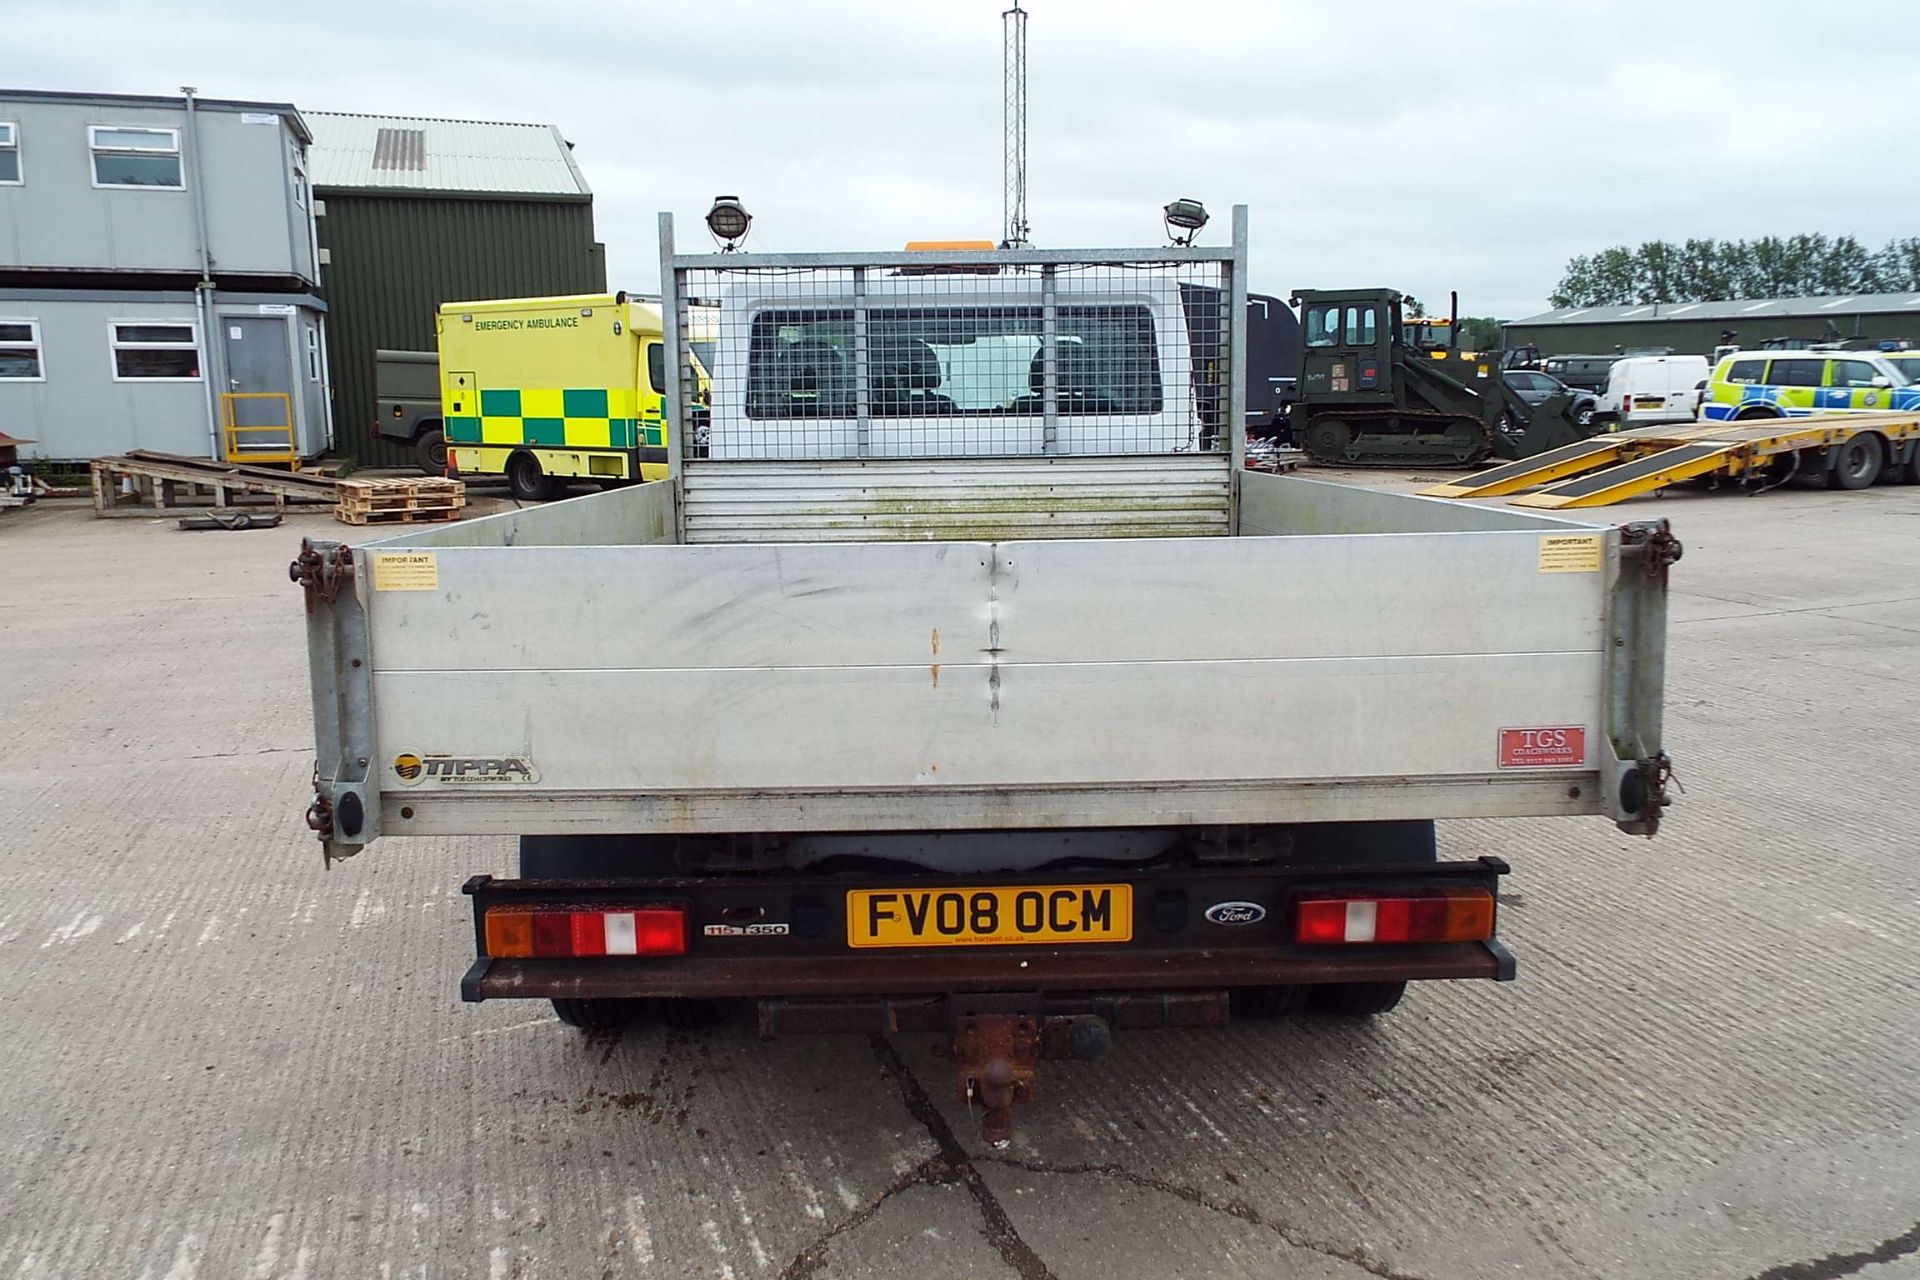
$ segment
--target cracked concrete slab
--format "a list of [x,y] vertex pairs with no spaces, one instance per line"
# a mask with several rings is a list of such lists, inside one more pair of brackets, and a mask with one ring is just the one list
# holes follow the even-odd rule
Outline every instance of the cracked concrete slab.
[[876,1276],[965,1276],[988,1280],[1016,1275],[972,1219],[974,1207],[967,1189],[956,1180],[942,1183],[916,1184],[888,1200],[860,1229],[833,1240],[823,1252],[818,1269],[805,1273],[823,1280],[856,1280]]
[[[1261,1280],[1278,1275],[1311,1280],[1363,1280],[1367,1277],[1401,1275],[1371,1256],[1365,1245],[1338,1245],[1305,1237],[1285,1225],[1260,1218],[1243,1201],[1201,1202],[1115,1167],[1046,1171],[988,1160],[981,1167],[987,1182],[1015,1220],[1026,1224],[1025,1237],[1060,1280],[1103,1280],[1115,1276],[1153,1277],[1157,1280]],[[1071,1214],[1050,1211],[1051,1207],[1071,1202]],[[1138,1224],[1150,1221],[1155,1230],[1142,1233]]]
[[1628,1277],[1799,1280],[1920,1277],[1920,897],[1914,890],[1920,747],[1920,487],[1855,494],[1784,491],[1757,499],[1691,494],[1614,509],[1619,519],[1669,515],[1689,550],[1676,571],[1667,738],[1687,790],[1653,843],[1586,821],[1444,823],[1443,851],[1511,861],[1500,925],[1522,966],[1517,984],[1428,984],[1371,1027],[1292,1021],[1123,1037],[1104,1063],[1047,1065],[1008,1151],[986,1150],[928,1040],[841,1036],[758,1043],[743,1017],[698,1035],[644,1027],[616,1040],[580,1038],[532,1003],[459,1004],[455,985],[472,947],[461,880],[511,868],[506,840],[397,839],[326,873],[301,819],[310,764],[301,610],[284,568],[302,533],[338,531],[328,518],[292,515],[282,530],[197,535],[50,506],[0,517],[10,602],[0,616],[9,723],[0,756],[0,1274],[8,1277],[439,1275],[750,1277],[1313,1275]]

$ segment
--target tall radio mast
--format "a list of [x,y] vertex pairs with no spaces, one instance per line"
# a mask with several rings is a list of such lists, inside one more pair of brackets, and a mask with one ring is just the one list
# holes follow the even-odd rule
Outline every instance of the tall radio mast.
[[1027,247],[1029,230],[1026,212],[1026,109],[1027,105],[1026,46],[1026,11],[1014,0],[1013,7],[1003,13],[1004,63],[1004,101],[1003,108],[1004,182],[1003,199],[1004,231],[1003,248]]

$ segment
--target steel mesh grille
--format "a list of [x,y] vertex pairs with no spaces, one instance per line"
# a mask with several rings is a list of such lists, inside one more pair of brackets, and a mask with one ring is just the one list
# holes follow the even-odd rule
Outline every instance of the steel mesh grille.
[[681,376],[681,443],[687,457],[715,461],[1144,455],[1210,453],[1223,449],[1230,303],[1228,262],[961,262],[782,267],[711,255],[700,265],[675,268]]

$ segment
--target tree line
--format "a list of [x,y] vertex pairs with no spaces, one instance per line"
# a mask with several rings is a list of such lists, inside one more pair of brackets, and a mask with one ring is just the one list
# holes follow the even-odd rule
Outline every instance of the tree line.
[[1920,291],[1920,236],[1892,240],[1875,252],[1850,235],[1831,237],[1817,233],[1746,240],[1687,239],[1683,242],[1649,241],[1634,247],[1619,245],[1572,258],[1549,302],[1554,308]]

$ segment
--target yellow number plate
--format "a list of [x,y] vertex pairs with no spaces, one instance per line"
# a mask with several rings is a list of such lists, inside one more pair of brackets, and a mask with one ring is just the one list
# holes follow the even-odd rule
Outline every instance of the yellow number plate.
[[911,888],[850,890],[847,895],[847,938],[849,947],[917,947],[1128,942],[1132,935],[1131,887],[1123,884],[1095,885],[916,889]]

